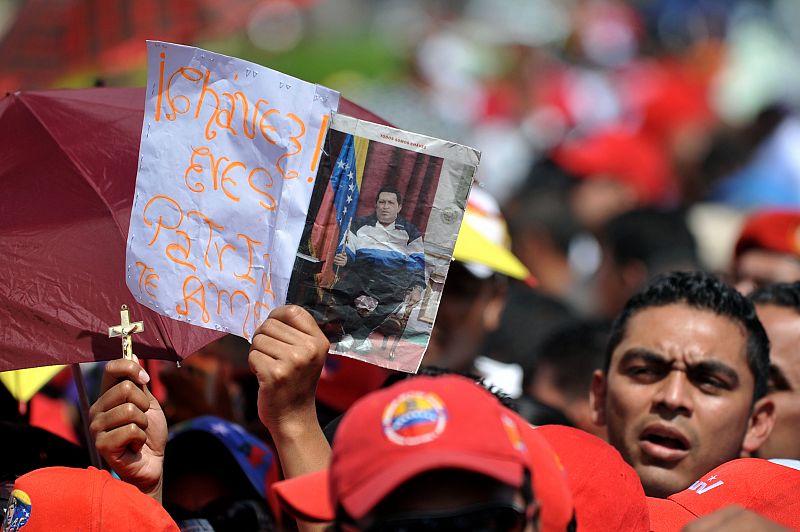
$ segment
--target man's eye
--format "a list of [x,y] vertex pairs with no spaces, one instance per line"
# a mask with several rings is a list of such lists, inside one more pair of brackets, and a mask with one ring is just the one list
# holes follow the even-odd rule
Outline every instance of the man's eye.
[[700,376],[697,381],[699,386],[704,390],[713,391],[727,390],[731,387],[724,381],[716,377],[712,376]]
[[657,376],[658,372],[654,368],[646,366],[635,366],[631,367],[627,370],[627,374],[632,377],[639,378],[652,378]]

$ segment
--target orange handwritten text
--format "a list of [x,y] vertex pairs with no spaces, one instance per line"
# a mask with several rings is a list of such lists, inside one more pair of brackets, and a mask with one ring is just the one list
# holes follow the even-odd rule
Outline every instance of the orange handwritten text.
[[[193,303],[197,305],[201,311],[201,320],[207,324],[211,319],[206,307],[205,296],[205,287],[202,282],[198,277],[192,275],[187,277],[184,281],[183,286],[183,302],[184,306],[182,309],[181,304],[176,305],[176,311],[180,316],[188,317],[190,313],[189,303]],[[190,286],[194,286],[193,290]]]
[[275,165],[281,175],[285,179],[292,179],[297,177],[298,172],[293,170],[288,172],[281,166],[281,162],[288,157],[299,154],[302,150],[302,146],[299,140],[305,135],[306,130],[305,125],[300,118],[293,113],[288,113],[287,117],[298,125],[300,130],[296,135],[289,135],[289,141],[295,148],[295,150],[284,154],[279,157]]
[[234,316],[235,312],[234,303],[237,296],[243,299],[245,314],[241,321],[242,325],[242,333],[245,338],[250,338],[247,330],[251,309],[250,297],[243,290],[236,290],[231,293],[228,290],[220,289],[213,283],[209,283],[209,288],[214,289],[217,293],[217,299],[216,314],[222,317],[222,305],[223,297],[227,297],[227,306],[230,316]]
[[[156,195],[148,201],[143,210],[143,219],[146,226],[152,227],[153,223],[148,217],[148,211],[157,201],[159,207],[163,208],[158,210],[163,212],[159,212],[155,231],[152,239],[148,245],[152,246],[158,238],[161,228],[165,228],[171,230],[177,229],[183,221],[183,213],[181,208],[177,201],[167,196],[161,195]],[[175,211],[177,211],[178,221],[173,225],[168,225],[164,223],[164,215],[170,215],[173,219],[175,216]]]
[[[148,245],[152,247],[159,241],[160,235],[169,235],[161,238],[167,242],[162,243],[165,255],[169,260],[194,272],[198,272],[198,263],[192,259],[196,257],[192,252],[193,243],[202,246],[202,262],[209,270],[218,266],[220,271],[224,270],[223,256],[226,251],[238,249],[232,244],[221,243],[224,226],[214,222],[208,215],[196,210],[190,211],[184,215],[181,205],[174,199],[160,195],[152,198],[144,207],[143,216],[146,226],[155,227],[155,231]],[[249,242],[250,265],[246,276],[252,267],[252,243],[258,245],[262,244],[244,234],[238,237]],[[190,223],[186,230],[182,229],[186,220],[197,219],[200,223]],[[211,253],[212,249],[216,252],[216,258]]]
[[233,161],[227,156],[216,157],[209,147],[203,146],[198,148],[193,148],[189,164],[184,171],[184,181],[187,189],[196,193],[202,193],[206,191],[207,171],[210,171],[210,181],[211,189],[215,191],[221,190],[227,198],[234,202],[240,202],[240,196],[234,194],[233,188],[238,187],[238,183],[234,176],[228,175],[238,170],[242,172],[241,177],[247,176],[247,183],[253,191],[264,198],[259,200],[259,205],[269,211],[275,211],[277,206],[274,196],[268,192],[273,186],[273,180],[271,174],[264,167],[256,167],[248,172],[248,168],[243,162]]
[[248,255],[248,270],[243,274],[234,274],[236,279],[241,280],[245,280],[253,284],[256,284],[256,280],[250,275],[253,268],[253,250],[254,246],[261,246],[262,242],[252,239],[244,234],[237,234],[237,238],[243,239],[247,243]]
[[[287,170],[288,158],[301,154],[307,129],[304,120],[292,112],[284,112],[270,103],[267,99],[256,97],[251,99],[241,89],[230,92],[220,91],[219,80],[213,79],[211,69],[181,66],[170,73],[166,68],[166,52],[160,55],[158,82],[158,92],[154,117],[158,123],[163,115],[171,123],[181,117],[203,123],[204,138],[209,141],[216,139],[220,134],[253,140],[261,138],[272,145],[279,146],[284,152],[275,163],[275,169],[284,180],[298,177],[297,170]],[[188,171],[198,171],[192,167],[194,161],[187,170],[187,185],[194,190],[188,183]]]
[[151,298],[156,299],[156,295],[148,289],[150,288],[157,289],[158,287],[155,281],[159,280],[160,276],[154,272],[154,268],[148,266],[144,263],[140,261],[136,261],[136,266],[141,269],[138,285],[140,291],[143,291],[148,294]]

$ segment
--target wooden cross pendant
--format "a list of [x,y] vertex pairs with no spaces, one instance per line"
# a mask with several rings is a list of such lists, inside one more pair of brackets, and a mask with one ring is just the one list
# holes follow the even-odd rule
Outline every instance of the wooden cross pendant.
[[122,305],[120,310],[121,324],[109,328],[109,337],[121,337],[123,358],[131,360],[133,358],[131,334],[144,332],[143,321],[132,323],[130,322],[129,313],[127,305]]

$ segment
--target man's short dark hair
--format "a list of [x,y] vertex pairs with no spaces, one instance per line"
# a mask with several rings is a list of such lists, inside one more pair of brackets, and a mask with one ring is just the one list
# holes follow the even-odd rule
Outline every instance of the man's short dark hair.
[[791,283],[775,283],[764,286],[753,291],[748,297],[753,304],[767,304],[794,309],[796,312],[800,313],[800,282],[793,282]]
[[641,310],[652,307],[659,307],[679,303],[703,310],[708,310],[718,315],[726,317],[743,327],[747,340],[746,353],[748,365],[754,377],[754,401],[766,395],[769,366],[769,341],[763,327],[756,314],[754,304],[740,293],[711,274],[699,271],[692,272],[673,272],[656,277],[644,290],[631,298],[613,323],[606,351],[604,371],[608,372],[610,365],[612,353],[624,338],[628,321]]
[[382,193],[388,193],[395,194],[397,201],[398,205],[402,205],[402,197],[399,191],[394,186],[386,185],[381,187],[376,197],[376,203]]

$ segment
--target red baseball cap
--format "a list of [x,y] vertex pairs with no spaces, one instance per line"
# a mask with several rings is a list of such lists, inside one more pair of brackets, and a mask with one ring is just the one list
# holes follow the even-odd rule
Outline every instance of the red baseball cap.
[[670,496],[666,499],[648,498],[651,530],[655,532],[680,530],[683,526],[695,519],[730,505],[738,505],[794,530],[800,529],[800,499],[797,495],[800,491],[800,471],[762,459],[744,458],[730,461],[716,468],[684,490]]
[[[574,503],[574,498],[568,482],[568,470],[565,470],[565,464],[553,447],[549,444],[537,428],[531,425],[516,413],[509,411],[510,415],[521,429],[520,433],[526,449],[526,455],[528,466],[533,473],[533,489],[541,508],[540,517],[540,531],[566,531],[571,522],[576,519],[576,509]],[[577,524],[582,523],[577,516]]]
[[615,448],[596,436],[575,428],[558,425],[545,425],[537,428],[536,432],[541,435],[558,455],[566,470],[580,529],[642,531],[649,531],[649,514],[647,500],[637,473],[621,456]]
[[800,255],[800,210],[763,210],[750,215],[746,220],[735,246],[735,257],[748,249],[754,248],[795,255]]
[[9,499],[8,507],[2,530],[30,532],[60,530],[106,531],[117,532],[138,530],[159,531],[179,531],[178,527],[159,503],[129,484],[114,478],[106,471],[93,468],[83,469],[63,467],[50,467],[35,470],[18,478]]
[[[344,416],[334,439],[330,469],[276,483],[274,487],[279,499],[295,516],[308,521],[333,521],[339,505],[354,519],[362,519],[382,500],[403,483],[425,472],[440,469],[460,469],[485,475],[511,486],[522,487],[525,469],[531,469],[528,460],[528,438],[514,416],[492,395],[469,378],[453,375],[434,377],[413,377],[368,395],[356,402]],[[533,471],[534,491],[539,499],[538,471]],[[542,501],[542,513],[547,510]],[[568,487],[563,493],[569,497]]]

